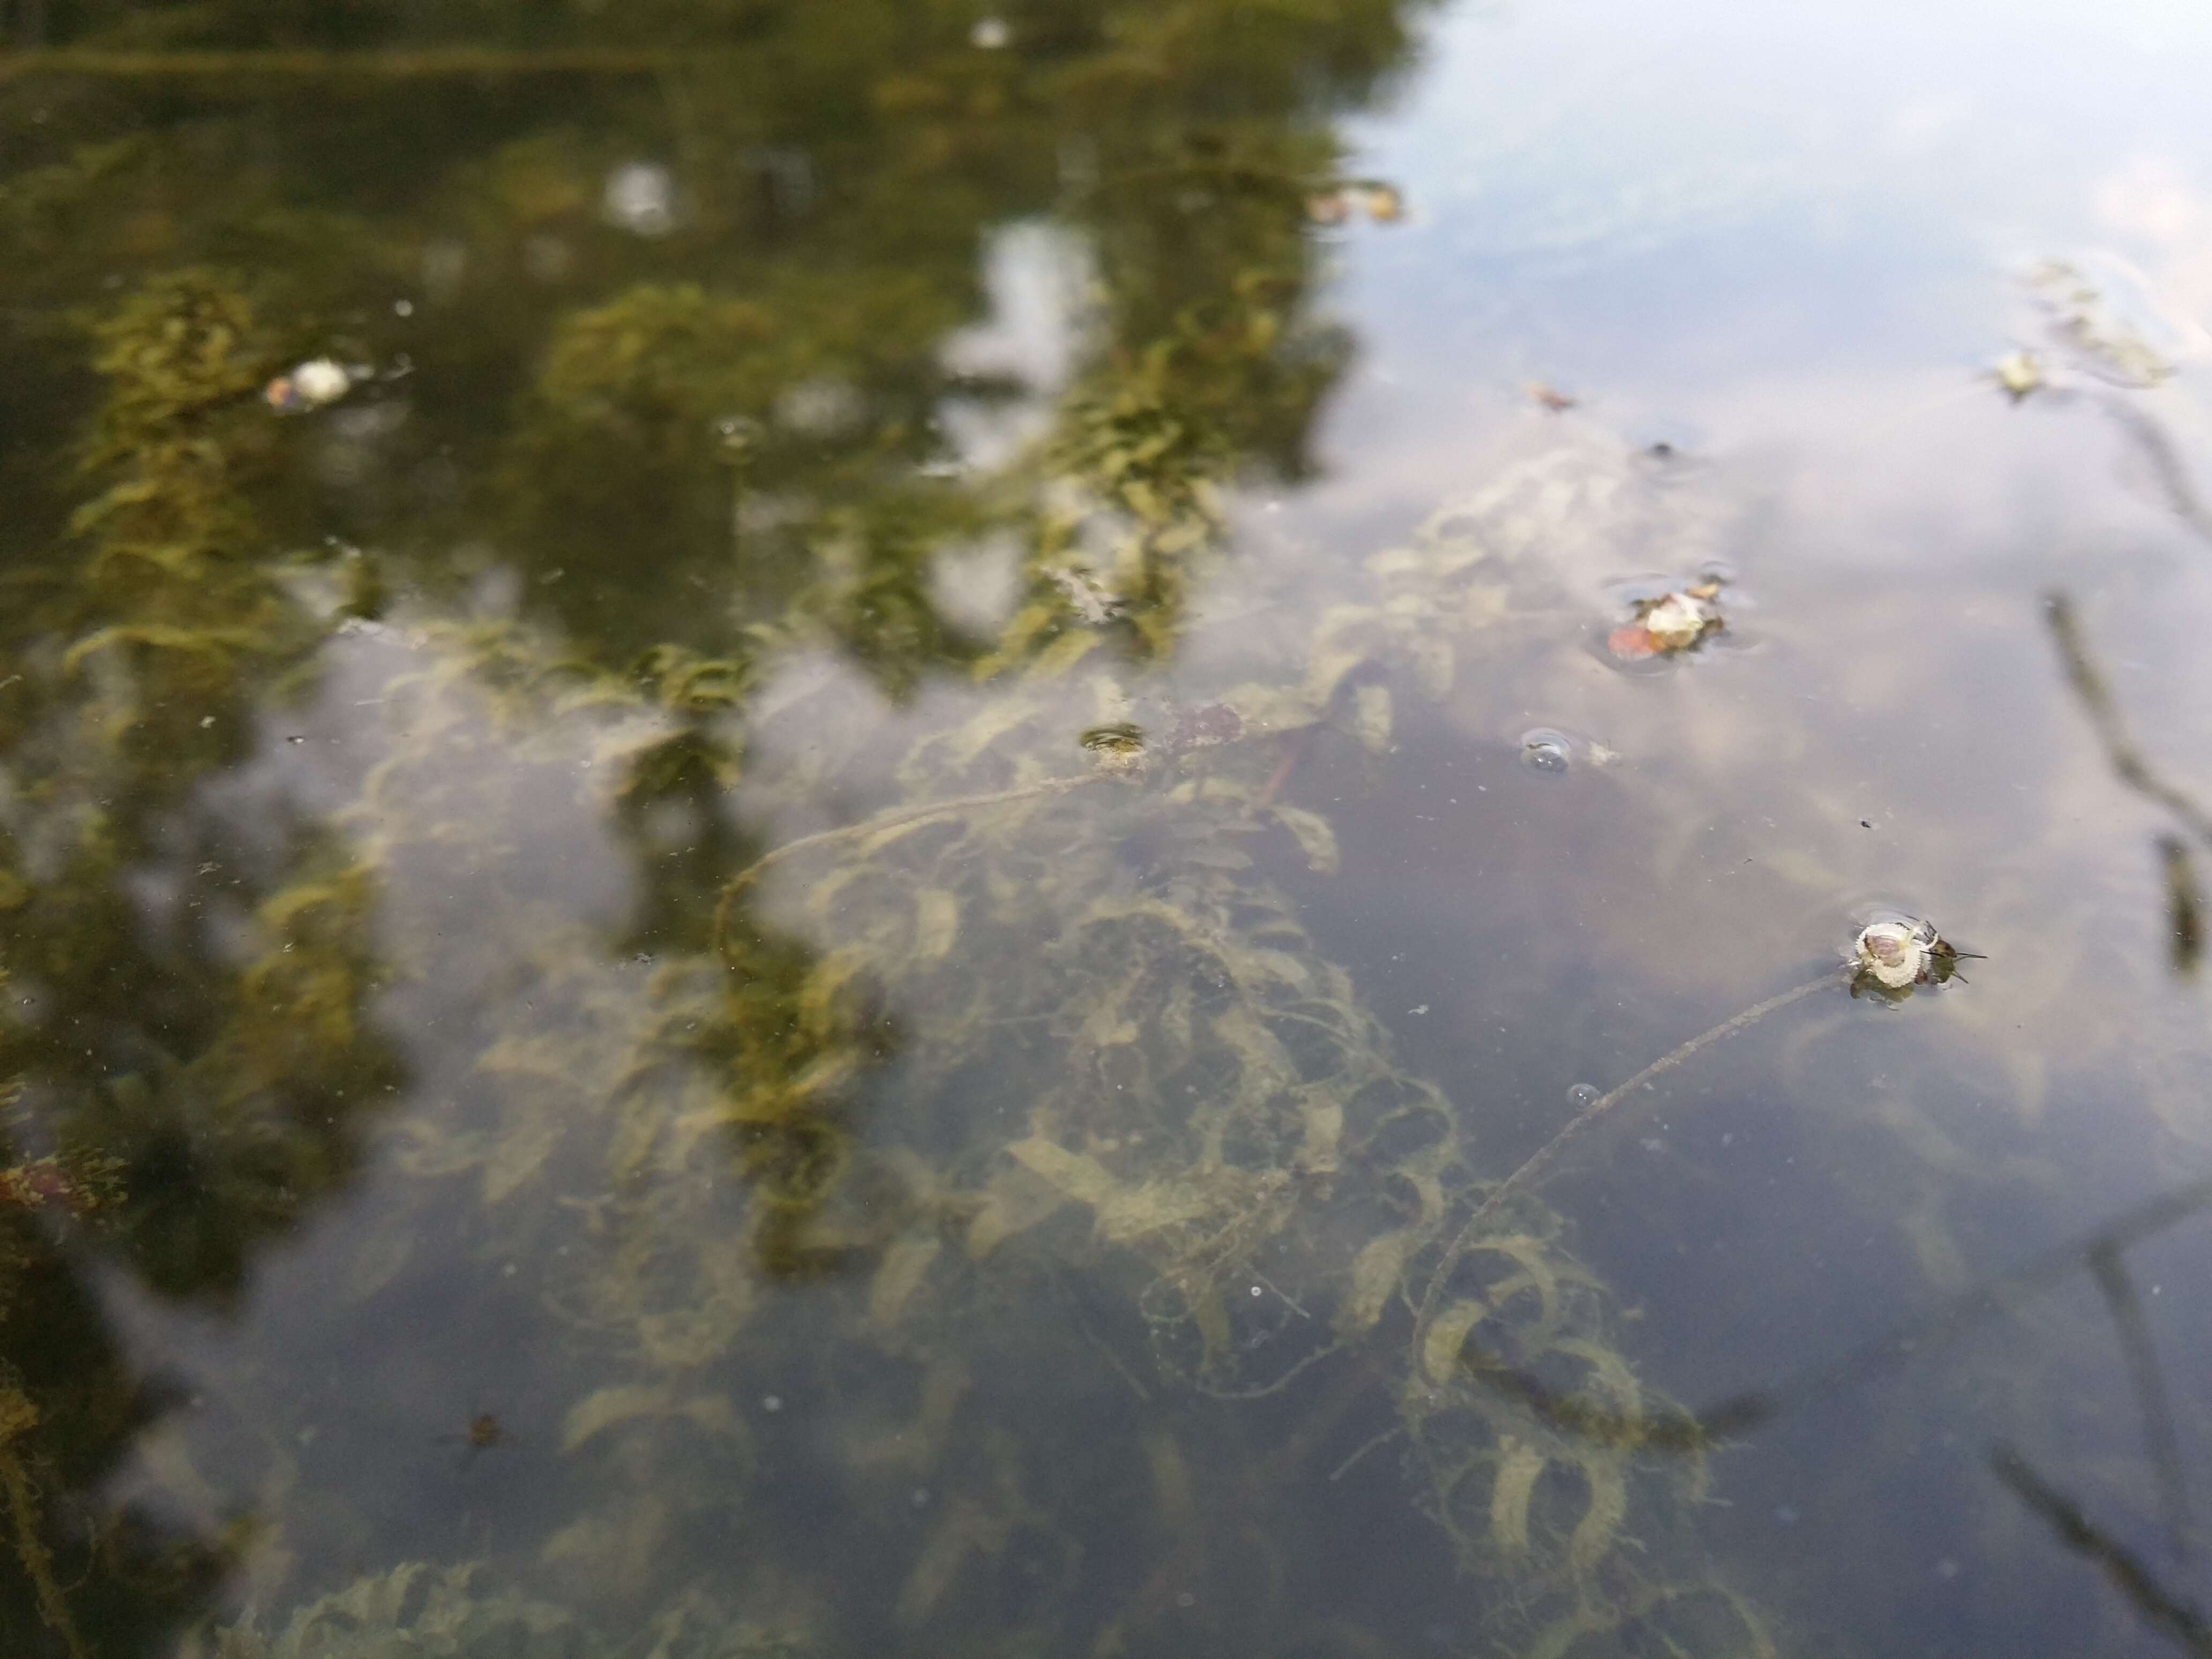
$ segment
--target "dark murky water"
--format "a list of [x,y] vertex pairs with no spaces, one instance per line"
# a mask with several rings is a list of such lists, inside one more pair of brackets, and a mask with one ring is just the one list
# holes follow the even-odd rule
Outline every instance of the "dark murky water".
[[[45,1655],[1654,1655],[2206,1651],[2208,1085],[2201,889],[2212,848],[2212,509],[2209,23],[2164,7],[1864,6],[1812,21],[1741,6],[1170,3],[476,9],[446,27],[388,7],[53,5],[0,12],[0,1648]],[[1929,918],[1965,956],[1887,995],[1845,957],[1877,914]]]

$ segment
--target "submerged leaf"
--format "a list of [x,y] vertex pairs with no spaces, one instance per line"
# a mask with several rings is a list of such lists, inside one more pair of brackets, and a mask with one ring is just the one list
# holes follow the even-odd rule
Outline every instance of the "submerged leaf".
[[986,1187],[982,1202],[971,1220],[963,1243],[969,1259],[979,1261],[991,1254],[1004,1241],[1039,1224],[1066,1205],[1069,1196],[1027,1166],[1019,1164],[995,1168]]
[[1364,684],[1355,690],[1352,732],[1364,748],[1375,754],[1386,754],[1390,750],[1393,724],[1392,698],[1389,687],[1379,684]]
[[957,940],[959,926],[959,906],[957,897],[949,890],[933,887],[922,889],[916,896],[916,955],[924,961],[938,961],[947,956]]
[[1407,1261],[1422,1242],[1411,1230],[1401,1229],[1370,1240],[1359,1251],[1352,1264],[1350,1289],[1338,1313],[1338,1331],[1346,1337],[1358,1337],[1373,1328],[1379,1321],[1392,1296],[1397,1291]]
[[1006,1150],[1012,1157],[1065,1194],[1097,1209],[1107,1204],[1120,1190],[1118,1182],[1095,1158],[1072,1152],[1048,1139],[1034,1134],[1008,1146]]
[[496,1205],[512,1195],[538,1172],[562,1137],[565,1117],[552,1098],[540,1097],[519,1102],[507,1114],[483,1169],[483,1194],[487,1205]]
[[1489,1311],[1484,1303],[1470,1299],[1458,1302],[1445,1309],[1433,1320],[1423,1341],[1421,1358],[1422,1372],[1434,1382],[1447,1382],[1459,1375],[1459,1358],[1469,1335]]
[[1615,658],[1621,660],[1638,660],[1659,654],[1662,647],[1649,629],[1639,623],[1623,625],[1613,629],[1607,635],[1607,648]]
[[726,1395],[707,1394],[680,1399],[665,1385],[629,1384],[601,1389],[572,1407],[563,1420],[561,1449],[564,1455],[573,1453],[608,1428],[644,1419],[678,1418],[718,1437],[744,1443],[747,1432]]
[[1268,811],[1293,835],[1305,855],[1310,867],[1318,874],[1336,874],[1340,867],[1340,854],[1333,828],[1325,817],[1306,810],[1276,802]]
[[1569,1542],[1569,1560],[1578,1574],[1592,1573],[1608,1552],[1626,1514],[1628,1500],[1624,1456],[1616,1449],[1586,1447],[1580,1449],[1576,1457],[1588,1483],[1590,1494],[1589,1504],[1574,1529]]
[[664,1385],[629,1384],[600,1389],[571,1408],[563,1420],[561,1445],[563,1454],[571,1453],[608,1427],[641,1417],[658,1415],[668,1410],[672,1394]]
[[868,1314],[870,1323],[880,1331],[896,1325],[942,1250],[942,1241],[935,1236],[908,1233],[894,1242],[886,1252],[870,1287]]
[[1501,1453],[1489,1511],[1491,1539],[1498,1549],[1509,1557],[1526,1556],[1529,1549],[1528,1512],[1536,1484],[1547,1465],[1547,1458],[1534,1446],[1510,1435],[1501,1437]]

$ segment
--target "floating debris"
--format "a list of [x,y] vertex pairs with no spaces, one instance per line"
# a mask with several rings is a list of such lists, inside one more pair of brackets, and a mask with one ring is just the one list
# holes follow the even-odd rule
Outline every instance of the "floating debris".
[[1974,953],[1960,951],[1940,936],[1934,924],[1923,919],[1888,915],[1867,923],[1856,936],[1850,956],[1853,995],[1867,991],[1898,1001],[1918,986],[1945,984],[1957,975],[1959,961],[1972,957]]
[[989,51],[1003,50],[1012,43],[1012,30],[1004,19],[994,16],[987,16],[978,20],[972,27],[969,37],[971,45],[978,50]]
[[304,413],[334,404],[346,396],[356,380],[369,378],[367,368],[357,373],[327,357],[302,362],[288,373],[271,380],[262,392],[264,401],[279,414]]
[[1142,773],[1147,763],[1146,739],[1142,728],[1132,723],[1120,722],[1090,728],[1082,733],[1079,742],[1090,752],[1097,772],[1115,777],[1133,777]]
[[618,227],[641,237],[656,238],[668,234],[676,226],[675,180],[669,168],[656,162],[634,161],[616,167],[609,173],[605,187],[603,204],[605,218]]
[[1522,733],[1520,741],[1520,755],[1523,764],[1538,772],[1550,775],[1563,775],[1571,769],[1575,744],[1566,734],[1552,728],[1537,727]]
[[1123,601],[1090,571],[1075,567],[1063,567],[1048,571],[1048,578],[1062,592],[1071,608],[1084,623],[1091,626],[1103,626],[1124,610]]
[[[2133,322],[2119,314],[2097,284],[2073,264],[2053,259],[2039,265],[2025,278],[2026,287],[2045,319],[2054,344],[2081,370],[2109,384],[2133,390],[2149,389],[2174,374],[2174,363],[2146,339]],[[2141,276],[2118,261],[2106,261],[2122,278],[2122,288],[2148,289]],[[2154,312],[2155,306],[2140,294],[2132,309],[2140,316]]]
[[475,1455],[484,1450],[512,1447],[517,1443],[517,1437],[491,1411],[481,1411],[471,1417],[464,1431],[436,1436],[437,1443],[459,1445],[465,1448],[465,1460],[472,1461]]
[[1352,206],[1346,192],[1340,191],[1316,191],[1308,197],[1305,206],[1307,217],[1313,223],[1326,226],[1343,224],[1351,216]]
[[60,1160],[49,1155],[0,1169],[0,1207],[13,1207],[34,1212],[62,1212],[82,1218],[101,1207],[109,1195],[98,1182],[64,1165]]
[[1406,216],[1405,199],[1398,188],[1380,181],[1357,181],[1308,195],[1305,213],[1311,222],[1326,226],[1341,225],[1363,210],[1369,221],[1378,223],[1396,223]]
[[1179,710],[1166,746],[1177,752],[1212,746],[1238,739],[1244,734],[1243,720],[1236,709],[1224,703],[1215,703],[1193,709]]
[[1714,602],[1718,587],[1709,584],[1694,590],[1666,595],[1645,611],[1643,624],[1662,651],[1674,651],[1688,648],[1722,624],[1722,617]]
[[1991,372],[1997,384],[2015,404],[2049,384],[2039,362],[2033,353],[2022,349],[2011,353],[1999,362]]
[[1582,765],[1603,768],[1620,760],[1620,753],[1598,740],[1561,729],[1540,726],[1524,731],[1518,739],[1521,763],[1534,770],[1548,776],[1558,776]]
[[1685,589],[1667,593],[1656,599],[1637,601],[1637,620],[1613,629],[1607,636],[1607,648],[1617,659],[1626,661],[1690,652],[1725,627],[1725,619],[1717,601],[1723,584],[1717,580],[1708,580]]
[[1363,204],[1370,221],[1380,223],[1393,223],[1403,219],[1406,210],[1402,194],[1395,188],[1388,185],[1374,184],[1364,187],[1362,192]]

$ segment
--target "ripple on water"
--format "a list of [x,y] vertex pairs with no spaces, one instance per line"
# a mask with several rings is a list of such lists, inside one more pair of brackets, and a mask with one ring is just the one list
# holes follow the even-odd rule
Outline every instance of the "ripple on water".
[[1553,728],[1539,726],[1523,732],[1519,739],[1521,761],[1528,768],[1546,775],[1563,775],[1571,769],[1577,744],[1568,734]]

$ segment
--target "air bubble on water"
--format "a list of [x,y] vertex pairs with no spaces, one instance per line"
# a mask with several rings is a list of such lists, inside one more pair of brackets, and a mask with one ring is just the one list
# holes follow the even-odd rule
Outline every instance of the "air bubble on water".
[[1586,1109],[1601,1097],[1601,1091],[1594,1085],[1585,1083],[1578,1083],[1567,1091],[1568,1102],[1578,1110]]
[[665,167],[653,162],[633,161],[616,167],[607,176],[604,193],[604,210],[609,221],[641,237],[657,237],[667,234],[676,227],[674,174]]
[[1520,738],[1521,757],[1523,763],[1537,771],[1549,775],[1562,775],[1569,769],[1574,750],[1574,740],[1565,733],[1552,728],[1537,727],[1524,732]]

